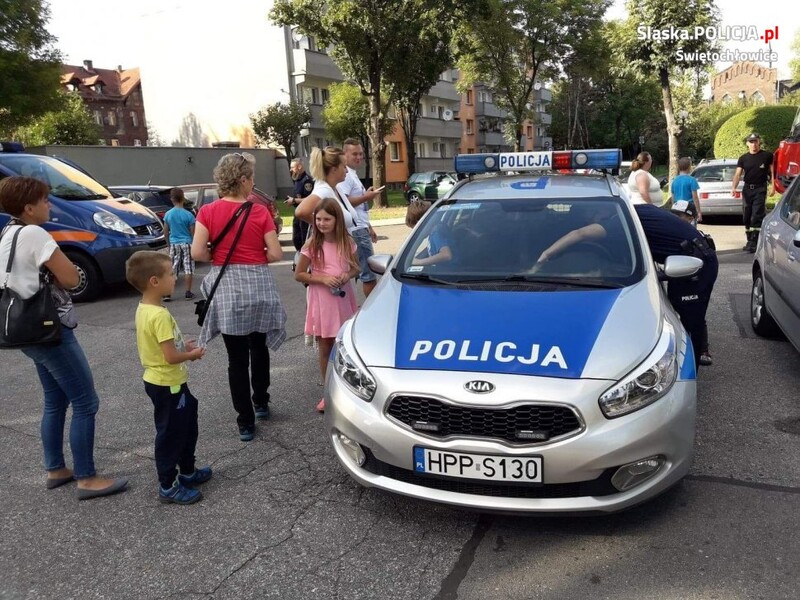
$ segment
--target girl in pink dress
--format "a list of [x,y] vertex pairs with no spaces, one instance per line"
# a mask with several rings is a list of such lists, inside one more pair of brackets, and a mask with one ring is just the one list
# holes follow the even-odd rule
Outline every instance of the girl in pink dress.
[[[337,199],[326,198],[320,201],[314,212],[314,225],[311,236],[301,250],[301,255],[295,271],[295,279],[308,285],[305,333],[318,339],[320,371],[324,380],[328,364],[328,358],[341,325],[355,314],[357,306],[352,280],[360,271],[356,253],[356,245],[345,229],[343,214]],[[319,412],[324,412],[325,405],[323,398],[316,407]]]

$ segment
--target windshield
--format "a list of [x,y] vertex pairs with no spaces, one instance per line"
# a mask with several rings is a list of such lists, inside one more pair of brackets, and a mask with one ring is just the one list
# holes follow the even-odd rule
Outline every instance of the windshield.
[[395,276],[422,284],[455,285],[507,284],[517,290],[538,286],[566,288],[593,287],[623,287],[639,281],[644,275],[641,251],[629,210],[621,199],[609,197],[556,199],[449,200],[436,205],[415,230],[398,263]]
[[22,155],[0,155],[0,162],[6,167],[19,175],[33,177],[42,181],[48,185],[52,195],[69,200],[83,200],[111,198],[112,194],[107,189],[90,177],[70,166],[56,159],[44,156]]
[[729,164],[727,165],[716,165],[700,167],[695,170],[691,175],[696,178],[698,182],[732,182],[736,169],[736,164]]

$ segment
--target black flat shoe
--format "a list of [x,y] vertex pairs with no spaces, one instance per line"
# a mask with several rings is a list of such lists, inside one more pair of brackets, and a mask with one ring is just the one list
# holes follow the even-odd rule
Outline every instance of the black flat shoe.
[[75,480],[73,475],[63,477],[55,478],[46,478],[46,489],[54,489],[61,486],[71,482]]
[[79,500],[86,500],[115,494],[123,491],[127,488],[128,480],[121,478],[116,480],[111,484],[104,488],[95,490],[91,489],[83,489],[79,488],[77,494]]

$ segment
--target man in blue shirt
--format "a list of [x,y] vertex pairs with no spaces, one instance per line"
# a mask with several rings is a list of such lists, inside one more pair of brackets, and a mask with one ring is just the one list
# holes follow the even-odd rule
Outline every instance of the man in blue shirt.
[[[194,232],[195,216],[184,207],[185,199],[183,190],[179,188],[173,188],[170,193],[173,208],[166,212],[163,219],[164,223],[164,232],[169,244],[170,256],[172,260],[173,270],[176,276],[183,270],[186,284],[185,299],[194,299],[195,295],[191,290],[195,264],[191,256],[191,245]],[[162,299],[166,301],[171,300],[171,296],[167,296]]]
[[698,195],[699,185],[696,179],[689,174],[691,163],[689,158],[684,157],[678,160],[678,166],[680,173],[672,182],[670,188],[673,203],[680,201],[687,201],[692,207],[697,222],[702,222],[702,213]]
[[[305,170],[303,163],[298,157],[291,161],[290,172],[293,182],[293,195],[288,197],[285,203],[296,208],[301,203],[302,199],[311,194],[314,186],[314,180]],[[310,224],[300,219],[293,218],[292,237],[294,247],[299,253],[307,238]]]

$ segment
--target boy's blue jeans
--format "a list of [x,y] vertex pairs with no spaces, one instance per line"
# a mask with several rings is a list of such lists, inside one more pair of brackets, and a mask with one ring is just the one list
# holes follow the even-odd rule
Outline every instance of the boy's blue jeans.
[[195,449],[198,436],[198,402],[191,393],[186,383],[180,385],[177,392],[173,393],[170,386],[157,385],[144,381],[145,390],[154,405],[154,421],[156,429],[155,446],[155,460],[160,486],[165,489],[171,488],[176,480],[179,468],[181,473],[188,475],[195,471]]
[[95,418],[99,405],[99,399],[94,388],[93,379],[88,363],[73,330],[62,327],[62,343],[57,346],[34,346],[23,348],[23,353],[34,361],[44,392],[44,409],[41,425],[41,435],[44,452],[44,466],[49,471],[65,468],[63,449],[64,430],[67,407],[72,404],[72,416],[69,438],[73,461],[73,471],[77,479],[89,478],[96,474],[93,456]]

